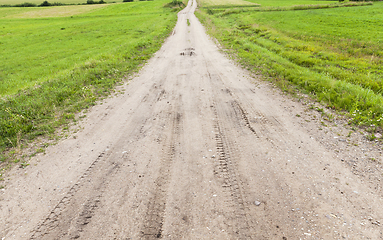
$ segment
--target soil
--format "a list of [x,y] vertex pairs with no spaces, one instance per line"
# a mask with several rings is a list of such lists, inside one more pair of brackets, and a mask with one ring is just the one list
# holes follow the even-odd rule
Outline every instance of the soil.
[[345,121],[336,117],[329,121],[324,120],[326,116],[310,108],[312,104],[304,97],[299,99],[286,96],[270,84],[250,75],[222,54],[218,46],[207,36],[203,27],[194,15],[196,4],[194,0],[180,13],[176,27],[161,49],[128,84],[123,86],[124,93],[105,100],[91,109],[81,123],[81,130],[31,159],[27,168],[14,168],[9,171],[4,183],[6,187],[0,190],[0,239],[8,239],[264,239],[382,239],[383,207],[381,144],[367,140],[365,136],[347,126]]

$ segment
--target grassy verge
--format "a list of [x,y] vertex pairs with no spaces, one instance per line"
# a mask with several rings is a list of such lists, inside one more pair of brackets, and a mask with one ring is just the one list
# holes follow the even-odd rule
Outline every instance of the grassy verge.
[[290,86],[294,86],[305,92],[310,93],[317,99],[331,108],[348,112],[354,123],[365,125],[382,127],[383,113],[382,80],[383,72],[381,67],[383,62],[383,28],[376,26],[382,26],[383,3],[373,3],[375,5],[301,11],[271,11],[259,12],[251,11],[243,12],[239,11],[228,14],[213,14],[204,9],[197,13],[201,21],[207,26],[209,33],[219,40],[230,51],[238,57],[242,64],[251,70],[273,78],[278,85],[286,89]]
[[[21,73],[24,77],[20,78],[13,78],[12,82],[21,82],[25,80],[25,76],[29,76],[29,80],[33,84],[22,84],[13,88],[18,91],[14,94],[3,94],[0,100],[0,161],[5,161],[15,156],[23,146],[39,136],[48,136],[55,132],[56,128],[74,119],[75,113],[94,105],[96,100],[111,93],[115,86],[124,76],[136,70],[160,48],[164,40],[170,33],[176,22],[176,13],[170,8],[162,7],[168,2],[163,0],[156,1],[128,3],[111,5],[105,8],[72,17],[58,18],[47,18],[42,20],[13,18],[0,21],[7,21],[6,27],[9,33],[1,38],[1,42],[8,41],[13,47],[12,51],[19,54],[8,54],[6,62],[19,63],[7,68],[1,67],[2,79]],[[29,67],[33,72],[25,74]],[[23,56],[30,60],[24,62]],[[38,38],[46,39],[39,42]]]

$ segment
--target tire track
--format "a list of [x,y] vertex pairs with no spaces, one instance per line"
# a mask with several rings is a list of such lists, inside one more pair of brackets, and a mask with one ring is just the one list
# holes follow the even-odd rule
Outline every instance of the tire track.
[[214,118],[213,124],[215,132],[216,149],[218,156],[218,163],[216,167],[215,174],[221,182],[227,199],[228,208],[231,209],[230,215],[228,218],[229,228],[234,239],[258,239],[254,227],[254,221],[250,209],[250,203],[248,200],[249,194],[247,181],[244,177],[240,175],[237,165],[239,162],[244,160],[238,147],[235,142],[236,135],[233,130],[233,126],[239,126],[244,133],[249,133],[259,139],[258,133],[251,124],[246,111],[241,105],[232,91],[226,87],[220,75],[208,70],[214,70],[211,63],[207,62],[206,64],[208,75],[212,85],[213,92],[212,107]]
[[[243,91],[235,89],[235,91],[231,90],[230,88],[226,87],[222,78],[225,78],[219,73],[210,73],[208,70],[208,77],[212,80],[213,88],[222,90],[220,93],[226,94],[226,97],[228,97],[231,105],[234,110],[234,114],[238,121],[233,123],[241,126],[245,126],[249,130],[259,139],[264,138],[274,147],[276,139],[283,139],[284,135],[280,133],[286,130],[282,128],[281,124],[275,117],[271,116],[265,116],[265,114],[255,108],[248,98],[245,97],[245,93]],[[206,68],[210,68],[214,65],[206,63]],[[251,88],[247,90],[254,93]],[[242,99],[243,101],[238,100]]]
[[[30,239],[40,239],[53,232],[60,226],[60,217],[62,213],[66,206],[70,204],[72,198],[78,191],[81,187],[82,183],[84,182],[88,175],[90,175],[96,165],[101,159],[106,158],[111,154],[105,151],[100,154],[79,179],[71,188],[68,192],[59,202],[52,210],[48,215],[36,228],[32,233]],[[82,226],[87,224],[92,216],[95,208],[99,202],[98,198],[102,195],[99,195],[91,201],[88,201],[84,206],[84,208],[80,214],[77,225]],[[117,165],[112,168],[112,172],[118,167]],[[58,239],[61,237],[59,236],[53,239]],[[60,228],[59,231],[63,231]],[[76,238],[76,234],[73,238]]]
[[235,112],[239,119],[242,119],[246,127],[254,134],[259,138],[256,131],[251,125],[246,112],[241,106],[238,102],[237,100],[233,100],[232,102],[231,100],[231,105],[233,108]]
[[[229,220],[231,226],[229,226],[234,238],[237,239],[253,239],[254,235],[252,230],[253,226],[251,217],[249,213],[249,208],[248,203],[246,200],[246,191],[244,187],[246,180],[238,174],[236,162],[240,160],[241,158],[240,154],[235,144],[226,136],[231,136],[231,134],[227,133],[227,129],[223,126],[224,124],[221,119],[221,115],[217,110],[216,104],[214,104],[213,110],[216,117],[214,124],[215,134],[216,148],[218,156],[218,169],[215,173],[219,177],[222,182],[222,186],[227,198],[229,199],[228,204],[229,209],[231,209],[231,215],[228,220]],[[234,108],[232,108],[233,112]]]
[[235,166],[232,160],[234,154],[233,150],[228,141],[223,133],[218,121],[216,123],[215,127],[216,131],[216,137],[215,137],[217,144],[216,148],[219,155],[219,166],[220,174],[223,180],[222,186],[230,197],[231,203],[233,210],[234,216],[232,230],[236,238],[243,239],[251,239],[252,237],[249,222],[247,218],[247,204],[245,203],[242,191],[239,180],[237,175]]
[[[46,218],[32,231],[30,239],[74,239],[79,238],[81,233],[85,227],[91,220],[95,212],[102,204],[101,200],[104,192],[108,184],[116,173],[125,160],[124,158],[114,160],[111,156],[115,149],[121,149],[124,144],[124,139],[120,139],[119,144],[112,149],[107,149],[100,154],[91,164],[79,178],[77,182],[73,185],[65,195],[50,212]],[[131,124],[136,127],[131,128],[131,134],[127,134],[136,142],[146,137],[148,129],[152,127],[152,117],[148,116],[140,116],[133,118]],[[166,93],[164,89],[154,84],[149,90],[150,94],[145,95],[142,99],[138,107],[145,108],[151,111],[154,107],[155,103],[160,101],[165,98]],[[87,196],[82,196],[82,191],[87,190],[91,189]],[[103,172],[101,177],[96,177],[99,172]],[[130,128],[128,123],[127,128]]]
[[172,173],[171,172],[171,168],[175,159],[176,154],[177,150],[177,145],[179,142],[180,135],[182,131],[182,120],[183,116],[180,111],[179,104],[182,98],[180,95],[176,101],[177,105],[176,105],[174,110],[170,112],[171,126],[171,131],[169,141],[164,147],[166,151],[162,159],[161,165],[159,169],[159,174],[158,178],[154,181],[155,188],[153,193],[148,202],[145,218],[141,232],[141,239],[158,239],[163,237],[163,231],[164,217],[166,208],[167,192]]

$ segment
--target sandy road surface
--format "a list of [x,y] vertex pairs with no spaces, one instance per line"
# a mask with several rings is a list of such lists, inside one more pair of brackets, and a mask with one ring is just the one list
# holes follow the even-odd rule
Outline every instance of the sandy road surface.
[[[125,87],[125,93],[107,100],[104,104],[94,107],[83,124],[83,128],[77,135],[48,148],[46,155],[40,155],[31,160],[31,166],[25,169],[18,168],[11,170],[6,188],[0,192],[0,239],[9,239],[248,239],[382,239],[383,205],[380,178],[382,173],[379,148],[356,137],[352,139],[361,143],[357,146],[348,140],[341,141],[342,134],[333,135],[334,131],[348,131],[341,128],[319,130],[304,111],[304,106],[283,97],[263,83],[249,77],[246,73],[224,57],[205,33],[203,28],[194,15],[195,3],[190,2],[187,8],[179,13],[179,20],[173,34],[140,74]],[[370,155],[376,159],[367,160]]]

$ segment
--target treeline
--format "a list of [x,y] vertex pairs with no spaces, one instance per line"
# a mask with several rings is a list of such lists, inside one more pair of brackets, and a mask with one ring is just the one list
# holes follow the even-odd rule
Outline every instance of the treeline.
[[[368,1],[372,2],[376,2],[383,1],[383,0],[367,0],[369,1],[365,0],[351,0],[349,1],[358,2],[370,2]],[[342,1],[340,0],[339,0],[340,2]]]
[[[123,2],[134,2],[134,0],[123,0]],[[138,0],[141,1],[155,1],[153,0]]]
[[0,5],[0,7],[40,7],[57,6],[74,5],[78,5],[97,4],[103,4],[107,3],[103,0],[97,1],[91,0],[87,0],[87,2],[86,3],[72,4],[68,4],[57,2],[51,3],[47,1],[42,2],[44,3],[39,4],[31,3],[27,2],[19,4],[12,5],[6,4],[8,5]]

